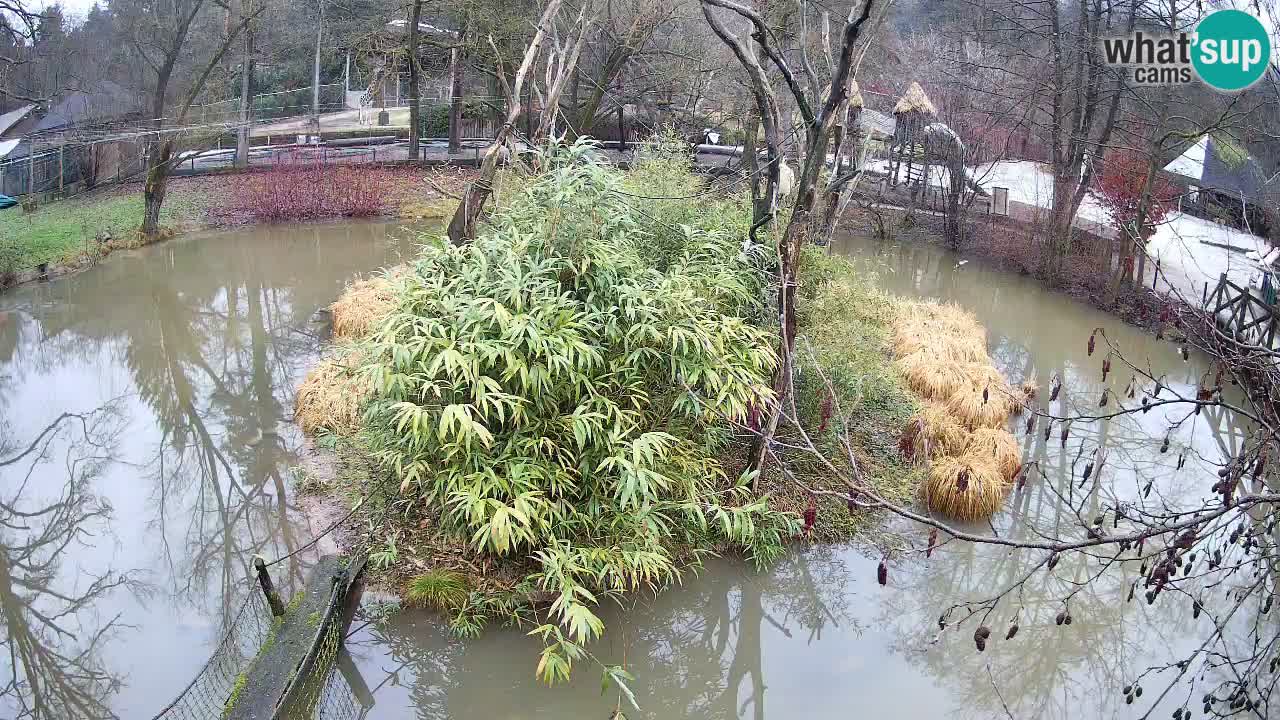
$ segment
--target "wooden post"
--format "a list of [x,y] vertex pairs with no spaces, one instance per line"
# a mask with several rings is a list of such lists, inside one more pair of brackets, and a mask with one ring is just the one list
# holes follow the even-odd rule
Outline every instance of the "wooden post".
[[462,134],[461,127],[464,106],[463,97],[463,72],[461,50],[461,31],[454,35],[454,45],[450,51],[449,70],[450,88],[448,154],[460,154]]
[[35,168],[36,142],[34,138],[30,141],[28,164],[29,177],[28,178],[28,194],[34,194],[35,182]]
[[[533,92],[532,83],[530,83],[526,94],[525,113],[525,142],[533,143],[532,136],[532,106]],[[519,102],[521,98],[514,98],[515,102]]]
[[280,617],[285,614],[285,608],[268,572],[263,558],[255,555],[254,566],[260,585],[272,612],[273,616]]
[[64,179],[65,175],[64,168],[64,154],[65,140],[59,144],[58,156],[59,168],[59,195],[62,195],[64,191]]
[[627,148],[625,118],[625,106],[621,103],[617,110],[617,121],[619,136],[619,150],[625,152]]

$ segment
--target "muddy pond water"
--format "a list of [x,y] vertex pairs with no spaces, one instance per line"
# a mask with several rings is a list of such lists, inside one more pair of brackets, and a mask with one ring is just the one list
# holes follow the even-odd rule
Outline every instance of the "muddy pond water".
[[[314,534],[296,505],[291,471],[304,447],[290,419],[295,385],[325,344],[322,309],[352,276],[378,268],[411,248],[410,231],[381,223],[251,229],[196,236],[116,257],[80,275],[0,295],[0,616],[6,620],[0,664],[0,717],[24,716],[21,701],[39,688],[49,718],[98,717],[149,718],[179,692],[202,665],[245,591],[252,556],[280,557],[304,545]],[[1087,587],[1072,600],[1073,625],[1054,626],[1060,596],[1095,569],[1093,560],[1073,557],[1002,604],[990,622],[997,638],[979,655],[967,630],[938,632],[937,615],[956,601],[990,595],[1027,571],[1039,558],[994,548],[946,545],[928,558],[894,558],[886,588],[875,583],[876,550],[858,547],[802,548],[764,574],[734,560],[716,560],[669,591],[603,610],[607,637],[592,649],[605,663],[623,663],[631,671],[638,710],[621,700],[627,718],[1137,718],[1150,704],[1126,705],[1119,688],[1145,667],[1168,662],[1198,640],[1189,604],[1123,602],[1136,568]],[[958,261],[941,250],[846,237],[835,245],[894,293],[950,299],[974,311],[988,329],[990,354],[1011,379],[1065,377],[1061,402],[1080,411],[1095,407],[1101,390],[1100,355],[1086,355],[1088,333],[1101,326],[1129,359],[1149,365],[1175,388],[1192,388],[1209,365],[1093,309],[1042,290],[1030,280]],[[376,622],[368,611],[357,619],[347,646],[375,701],[366,717],[492,719],[609,717],[621,699],[601,690],[599,673],[583,662],[568,687],[546,688],[533,679],[538,642],[521,631],[493,628],[474,640],[455,640],[436,616],[406,611]],[[1232,418],[1205,414],[1172,437],[1172,452],[1159,453],[1165,418],[1155,413],[1074,428],[1065,448],[1039,434],[1024,439],[1024,457],[1040,461],[1049,476],[1011,495],[992,527],[1003,535],[1074,522],[1063,496],[1099,507],[1142,492],[1148,479],[1163,494],[1203,493],[1191,477],[1240,439]],[[1101,441],[1111,450],[1105,473],[1080,487],[1081,454]],[[278,566],[281,582],[297,583],[315,559],[308,549]],[[1015,614],[1022,630],[1012,642],[999,639]],[[7,647],[34,648],[14,666]],[[1130,376],[1115,372],[1107,382],[1118,393]],[[1153,716],[1166,716],[1182,702],[1171,698]],[[1175,471],[1182,450],[1190,461]]]

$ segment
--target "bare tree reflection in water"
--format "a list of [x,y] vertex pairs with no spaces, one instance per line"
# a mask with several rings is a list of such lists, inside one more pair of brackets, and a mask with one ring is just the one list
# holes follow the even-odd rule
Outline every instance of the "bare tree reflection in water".
[[[0,487],[0,617],[5,629],[0,641],[0,710],[8,717],[36,720],[91,719],[113,717],[107,703],[121,681],[99,661],[98,653],[106,638],[116,629],[116,618],[98,619],[94,604],[120,589],[137,587],[130,575],[106,569],[67,571],[61,565],[76,544],[95,541],[104,530],[112,507],[92,492],[92,484],[105,467],[115,460],[116,442],[124,424],[116,401],[85,414],[62,414],[27,442],[15,440],[3,420],[0,424]],[[56,473],[66,473],[59,488]]]
[[526,659],[538,646],[520,630],[492,628],[473,641],[453,639],[441,618],[411,610],[370,626],[348,643],[378,699],[371,718],[484,718],[529,716],[539,707],[551,717],[607,717],[619,704],[627,717],[718,719],[788,717],[785,706],[770,707],[765,666],[764,637],[779,632],[791,643],[810,645],[832,631],[858,632],[851,608],[853,578],[845,557],[830,547],[793,555],[764,575],[734,561],[712,560],[705,572],[667,593],[637,600],[633,606],[603,608],[605,620],[624,630],[605,647],[592,648],[606,663],[623,663],[636,677],[631,686],[642,710],[638,713],[612,692],[603,697],[596,679],[582,674],[571,688],[547,690],[530,674]]
[[[272,569],[280,586],[300,585],[315,554],[290,554],[312,538],[289,487],[302,439],[290,422],[294,387],[320,349],[320,324],[313,321],[316,310],[330,303],[353,273],[370,271],[387,263],[394,247],[383,224],[295,228],[261,228],[204,239],[184,239],[119,256],[84,273],[54,282],[21,287],[4,296],[0,317],[0,447],[11,437],[35,437],[43,420],[80,400],[119,390],[130,394],[119,410],[129,416],[131,430],[121,438],[121,463],[93,483],[85,482],[80,494],[100,493],[135,511],[111,519],[119,539],[115,554],[132,568],[146,568],[155,592],[150,603],[114,603],[138,629],[126,637],[95,639],[95,651],[110,662],[157,662],[146,653],[163,653],[165,668],[113,679],[126,683],[114,699],[114,710],[127,717],[144,716],[188,680],[205,658],[191,646],[217,639],[246,591],[253,554],[290,558]],[[31,487],[56,487],[54,471],[44,466],[33,473]],[[0,492],[17,485],[0,468]],[[105,553],[67,552],[79,561]],[[0,719],[11,717],[0,701]]]

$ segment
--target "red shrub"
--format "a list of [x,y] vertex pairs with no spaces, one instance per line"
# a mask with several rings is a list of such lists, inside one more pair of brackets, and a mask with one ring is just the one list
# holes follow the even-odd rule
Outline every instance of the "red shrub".
[[[1096,194],[1100,202],[1109,215],[1116,228],[1132,227],[1137,221],[1138,210],[1148,170],[1148,159],[1139,153],[1128,151],[1112,153],[1107,157],[1103,171],[1096,187]],[[1176,186],[1158,175],[1154,178],[1151,190],[1151,200],[1148,204],[1146,226],[1147,231],[1162,222],[1173,208],[1178,192]]]
[[281,164],[269,170],[238,175],[231,183],[231,196],[225,212],[242,221],[271,222],[301,221],[337,217],[368,217],[382,214],[386,209],[388,195],[395,183],[392,171],[381,168],[357,165]]

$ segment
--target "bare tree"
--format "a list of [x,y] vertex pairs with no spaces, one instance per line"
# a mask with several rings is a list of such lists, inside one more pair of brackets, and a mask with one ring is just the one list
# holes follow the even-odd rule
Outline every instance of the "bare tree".
[[551,48],[545,61],[545,75],[544,80],[545,94],[541,99],[542,111],[534,139],[541,140],[553,135],[556,122],[560,114],[560,99],[569,78],[577,73],[579,57],[593,20],[588,14],[591,9],[591,3],[583,3],[577,16],[562,33],[559,23],[553,25]]
[[[262,5],[249,13],[241,13],[237,21],[209,45],[204,36],[217,23],[201,22],[211,0],[161,0],[157,2],[119,4],[116,8],[125,21],[127,42],[149,76],[147,86],[150,133],[146,141],[147,174],[144,187],[144,215],[141,231],[147,237],[155,237],[160,229],[160,213],[166,195],[168,174],[175,161],[174,151],[190,111],[213,72],[239,35],[263,9]],[[176,71],[191,79],[179,93],[180,100],[173,104],[170,97]]]
[[[37,58],[32,49],[45,14],[33,4],[19,0],[0,0],[0,100],[16,101],[26,103],[40,102],[43,98],[28,88],[20,88],[14,77],[17,71],[30,69]],[[5,104],[0,101],[0,109]]]
[[[762,56],[780,75],[789,99],[797,108],[803,130],[802,163],[797,182],[796,197],[789,220],[777,243],[777,304],[780,330],[779,361],[772,384],[777,403],[769,411],[764,429],[752,447],[750,467],[756,470],[762,468],[790,389],[795,344],[797,271],[802,247],[814,238],[814,225],[821,227],[812,216],[819,193],[818,185],[835,127],[847,121],[856,55],[865,41],[863,30],[871,18],[875,0],[864,0],[860,9],[851,9],[840,34],[838,50],[833,51],[829,80],[824,86],[819,80],[805,44],[799,46],[804,80],[794,71],[769,23],[756,10],[729,0],[702,0],[703,14],[715,33],[731,50],[746,71],[764,132],[766,156],[766,198],[755,211],[750,238],[757,242],[759,230],[773,221],[778,209],[778,191],[782,162],[782,117],[773,82],[762,64]],[[718,15],[716,10],[726,10],[749,24],[750,41],[733,32]],[[841,182],[852,180],[857,173],[844,175]],[[836,143],[837,148],[844,136],[840,133]],[[841,189],[828,186],[827,193]]]
[[[1132,30],[1137,16],[1138,0],[1131,0],[1127,5],[1096,0],[1079,0],[1073,5],[1049,0],[1018,0],[986,6],[1001,42],[1010,100],[1033,103],[1044,118],[1041,127],[1046,138],[1053,181],[1053,195],[1040,271],[1047,277],[1055,276],[1071,247],[1075,218],[1091,184],[1095,166],[1111,136],[1120,108],[1124,81],[1121,69],[1108,67],[1101,55],[1100,39],[1105,31]],[[1043,62],[1046,49],[1049,60],[1047,78]]]
[[[522,61],[510,84],[499,69],[498,76],[502,83],[507,105],[507,112],[505,121],[486,150],[482,159],[478,176],[467,189],[448,227],[448,236],[453,244],[462,244],[474,239],[479,219],[485,204],[492,192],[501,154],[515,132],[516,125],[525,110],[521,101],[523,87],[533,68],[542,46],[559,12],[561,0],[550,0],[539,21],[534,34],[525,49]],[[498,48],[493,45],[495,56],[502,58]]]

